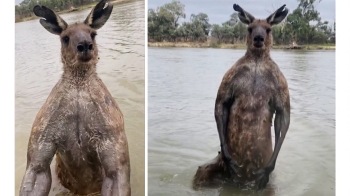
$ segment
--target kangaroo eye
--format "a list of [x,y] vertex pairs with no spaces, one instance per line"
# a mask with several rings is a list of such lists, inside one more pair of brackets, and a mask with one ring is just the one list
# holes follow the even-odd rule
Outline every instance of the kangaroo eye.
[[95,33],[91,33],[91,38],[94,39],[97,34]]
[[249,34],[250,33],[252,33],[252,28],[250,26],[248,29]]
[[269,28],[265,30],[267,31],[265,32],[270,33],[271,31],[271,29]]
[[68,44],[69,40],[69,37],[68,36],[64,36],[62,39],[64,43]]

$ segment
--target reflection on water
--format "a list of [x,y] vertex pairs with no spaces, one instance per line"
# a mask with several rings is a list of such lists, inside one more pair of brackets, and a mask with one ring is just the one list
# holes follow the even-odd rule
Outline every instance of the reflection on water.
[[148,173],[149,195],[335,195],[335,51],[293,51],[273,50],[271,55],[287,79],[291,97],[291,120],[290,127],[278,158],[275,171],[271,174],[268,186],[264,191],[256,193],[246,190],[238,190],[226,185],[219,188],[194,191],[191,187],[191,180],[198,166],[214,158],[220,149],[214,114],[214,104],[218,88],[224,74],[245,52],[244,50],[214,49],[165,48],[149,48],[148,115],[149,124],[148,135]]
[[[144,195],[144,148],[145,150],[144,141],[144,89],[145,84],[144,77],[144,25],[144,1],[135,1],[130,3],[116,4],[109,20],[98,32],[97,40],[99,51],[100,60],[97,66],[97,72],[119,105],[123,113],[125,120],[125,127],[129,145],[129,151],[131,160],[131,181],[132,195]],[[42,27],[38,20],[20,23],[16,23],[15,28],[15,42],[16,58],[15,85],[16,90],[15,101],[15,133],[15,158],[15,187],[17,196],[19,192],[19,187],[25,171],[27,146],[30,132],[32,124],[37,113],[45,101],[51,90],[58,80],[62,72],[62,66],[60,60],[60,42],[58,36],[51,34]],[[62,16],[69,24],[77,21],[83,21],[91,10],[86,10],[62,15]],[[50,195],[54,195],[60,190],[52,191]]]

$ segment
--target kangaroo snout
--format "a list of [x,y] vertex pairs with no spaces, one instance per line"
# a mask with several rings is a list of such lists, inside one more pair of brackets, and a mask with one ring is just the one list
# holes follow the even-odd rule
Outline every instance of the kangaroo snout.
[[86,40],[82,42],[79,42],[77,46],[77,51],[80,52],[89,52],[93,50],[94,48],[92,42],[86,41]]
[[261,27],[260,26],[258,27],[257,28],[253,30],[253,36],[252,34],[254,46],[258,48],[261,48],[263,46],[265,39],[266,34],[265,30]]
[[253,40],[254,42],[254,46],[258,48],[261,48],[263,45],[264,41],[264,37],[260,35],[256,35]]
[[264,40],[264,38],[260,35],[258,35],[254,37],[254,42],[263,42]]

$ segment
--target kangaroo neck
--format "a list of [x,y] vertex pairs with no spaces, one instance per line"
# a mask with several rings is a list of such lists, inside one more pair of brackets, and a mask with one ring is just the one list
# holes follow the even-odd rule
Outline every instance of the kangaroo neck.
[[96,64],[90,63],[79,63],[75,65],[64,65],[63,71],[62,78],[70,80],[74,82],[82,82],[87,80],[91,76],[96,75]]
[[263,49],[247,49],[245,56],[248,59],[254,60],[257,64],[260,61],[264,61],[269,58],[270,58],[270,50],[266,49],[262,50]]

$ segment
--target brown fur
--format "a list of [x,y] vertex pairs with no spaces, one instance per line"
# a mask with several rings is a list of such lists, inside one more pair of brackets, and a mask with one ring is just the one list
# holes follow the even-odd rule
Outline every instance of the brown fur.
[[[208,170],[198,169],[193,182],[194,185],[206,184],[212,180],[212,176],[216,176],[216,172],[228,171],[233,164],[236,171],[231,172],[231,178],[235,179],[238,184],[247,184],[254,181],[259,188],[265,187],[268,181],[268,176],[274,169],[277,156],[289,126],[290,112],[290,102],[288,86],[285,78],[277,65],[270,57],[270,51],[273,41],[271,30],[271,25],[265,20],[258,20],[251,17],[242,19],[248,21],[247,50],[246,54],[235,63],[227,72],[224,76],[218,91],[215,107],[215,115],[222,147],[222,159],[217,159],[217,162],[211,165],[222,165],[222,160],[225,162],[224,152],[227,151],[227,164],[223,164],[222,170]],[[271,126],[274,113],[276,113],[275,122],[275,130],[276,136],[274,152],[272,148]],[[254,39],[256,35],[263,36],[264,40],[261,47],[257,47]],[[254,174],[258,171],[258,175]]]
[[198,167],[198,169],[194,177],[193,184],[193,188],[196,189],[200,187],[207,186],[213,186],[220,184],[224,179],[229,177],[226,169],[224,165],[224,160],[223,162],[221,154],[222,153],[218,152],[218,155],[212,160]]
[[[96,30],[90,27],[96,24],[78,23],[67,26],[62,25],[62,29],[52,20],[47,19],[51,25],[56,25],[57,31],[48,30],[55,33],[59,32],[61,40],[61,58],[64,71],[61,78],[51,92],[45,103],[39,111],[33,124],[28,146],[27,161],[27,169],[21,185],[20,195],[48,195],[51,185],[51,178],[50,165],[52,158],[56,153],[56,172],[61,184],[71,192],[75,194],[84,195],[100,192],[103,196],[112,195],[131,195],[130,182],[130,167],[127,138],[125,132],[123,115],[114,99],[96,73],[96,65],[98,61],[98,53],[96,41],[92,34],[96,34]],[[82,52],[77,52],[77,46],[82,42],[91,43],[93,47],[92,51]],[[48,14],[47,8],[34,8],[43,10],[35,11],[35,13],[48,18],[53,16]],[[112,8],[99,11],[108,18]],[[93,9],[98,10],[98,6],[106,2],[102,1]],[[69,37],[69,43],[63,41],[64,37]],[[57,16],[55,20],[63,20]],[[102,23],[96,23],[100,27]],[[42,24],[45,28],[46,23]]]

